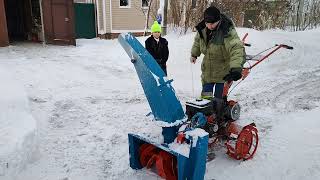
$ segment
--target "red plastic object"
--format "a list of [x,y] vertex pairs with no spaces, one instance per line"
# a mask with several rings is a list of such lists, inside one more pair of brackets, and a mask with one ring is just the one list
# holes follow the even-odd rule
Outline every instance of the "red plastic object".
[[178,132],[177,139],[177,143],[182,144],[185,142],[185,134],[181,132],[179,134]]

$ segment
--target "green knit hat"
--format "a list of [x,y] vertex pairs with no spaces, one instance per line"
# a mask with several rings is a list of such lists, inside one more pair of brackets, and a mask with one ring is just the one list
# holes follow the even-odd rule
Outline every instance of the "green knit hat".
[[153,25],[151,27],[151,31],[152,33],[156,32],[160,32],[161,34],[161,27],[158,23],[157,21],[154,21]]

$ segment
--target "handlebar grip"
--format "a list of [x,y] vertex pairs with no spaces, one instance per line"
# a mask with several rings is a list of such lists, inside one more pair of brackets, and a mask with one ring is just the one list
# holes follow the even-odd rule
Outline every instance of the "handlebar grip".
[[276,44],[276,46],[280,46],[287,49],[292,50],[293,48],[294,47],[284,44]]
[[247,43],[244,43],[244,47],[245,46],[251,47],[251,44]]
[[284,48],[292,50],[294,48],[292,46],[284,45],[283,46]]

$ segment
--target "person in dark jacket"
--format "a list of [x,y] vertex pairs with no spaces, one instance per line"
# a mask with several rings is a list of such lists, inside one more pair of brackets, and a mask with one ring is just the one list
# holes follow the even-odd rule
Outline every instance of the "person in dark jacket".
[[145,41],[145,47],[150,54],[152,55],[166,75],[167,75],[166,63],[168,59],[169,55],[168,42],[165,38],[161,37],[161,26],[157,23],[159,22],[155,21],[151,28],[152,35]]
[[212,6],[205,10],[204,14],[204,18],[196,27],[197,31],[198,31],[195,37],[191,52],[191,57],[190,59],[191,63],[195,63],[198,57],[202,54],[204,54],[204,56],[201,67],[202,75],[201,74],[202,84],[202,90],[201,94],[202,98],[211,99],[213,98],[213,88],[215,87],[214,97],[218,98],[222,98],[223,92],[224,82],[229,81],[238,81],[242,76],[242,70],[245,59],[245,53],[243,44],[238,36],[233,23],[232,20],[222,13],[216,7]]

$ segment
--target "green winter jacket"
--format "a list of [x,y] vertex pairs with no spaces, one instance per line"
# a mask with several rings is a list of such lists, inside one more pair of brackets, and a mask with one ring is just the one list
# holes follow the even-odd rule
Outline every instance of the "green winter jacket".
[[207,36],[206,34],[207,28],[199,29],[197,34],[195,37],[191,52],[192,57],[197,57],[201,55],[201,52],[204,56],[201,67],[202,73],[201,77],[202,79],[202,84],[209,83],[224,83],[223,77],[228,74],[231,68],[242,68],[245,61],[245,53],[243,44],[239,38],[233,25],[230,24],[223,27],[220,26],[217,31],[215,31],[214,37],[207,43]]

